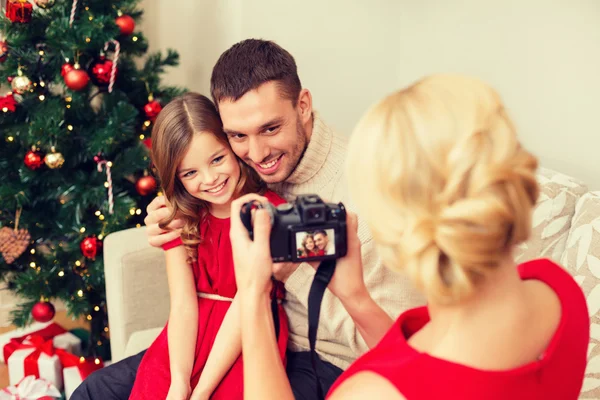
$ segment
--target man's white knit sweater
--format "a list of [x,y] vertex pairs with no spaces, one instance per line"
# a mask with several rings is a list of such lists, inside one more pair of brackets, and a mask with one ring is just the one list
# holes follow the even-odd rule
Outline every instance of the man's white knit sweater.
[[[333,132],[315,112],[311,138],[307,148],[299,164],[290,177],[283,183],[270,185],[270,188],[281,194],[290,202],[299,194],[317,194],[327,202],[342,202],[350,210],[356,212],[348,194],[345,165],[347,142],[346,138]],[[359,232],[365,280],[368,290],[376,302],[394,319],[404,310],[424,304],[424,300],[404,276],[393,272],[384,267],[377,256],[372,237],[365,223],[359,219]],[[327,290],[322,303],[316,348],[319,356],[342,369],[346,369],[354,360],[368,349],[350,317],[339,300]],[[285,286],[288,293],[284,305],[289,320],[290,330],[290,341],[287,347],[293,351],[309,351],[307,306],[309,291],[315,272],[309,264],[303,263],[287,280]]]

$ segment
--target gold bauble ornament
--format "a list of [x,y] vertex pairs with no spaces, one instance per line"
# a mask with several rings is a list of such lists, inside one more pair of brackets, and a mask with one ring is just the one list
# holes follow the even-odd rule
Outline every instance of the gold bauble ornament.
[[47,166],[52,169],[56,169],[61,167],[65,161],[63,156],[60,152],[56,152],[56,150],[54,146],[52,146],[51,151],[51,153],[49,153],[45,156],[44,161]]
[[13,92],[19,94],[23,94],[31,89],[32,84],[29,78],[23,74],[21,70],[18,70],[18,76],[14,77],[11,83],[11,87]]
[[55,3],[55,0],[35,0],[35,4],[39,7],[43,9],[47,9],[53,7]]

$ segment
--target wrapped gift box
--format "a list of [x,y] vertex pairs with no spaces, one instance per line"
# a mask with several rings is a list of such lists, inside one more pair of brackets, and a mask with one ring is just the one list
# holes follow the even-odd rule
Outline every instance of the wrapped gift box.
[[63,386],[62,363],[59,354],[68,354],[63,349],[56,350],[53,345],[51,340],[45,340],[42,336],[31,335],[21,342],[18,346],[8,357],[8,363],[9,381],[11,385],[16,385],[27,376],[32,376],[43,379],[51,383],[61,391]]
[[52,338],[54,347],[65,350],[76,355],[81,355],[81,340],[75,335],[67,331],[59,325],[50,321],[49,323],[35,323],[25,328],[20,328],[1,335],[0,336],[0,358],[2,362],[6,363],[6,356],[11,354],[15,347],[29,335],[34,334],[42,337],[47,340]]
[[52,400],[61,397],[61,394],[56,387],[49,382],[42,379],[38,379],[31,375],[24,378],[17,384],[0,390],[0,400],[13,400],[17,399],[24,400]]
[[[69,400],[76,388],[93,372],[104,367],[108,364],[99,359],[90,358],[90,359],[78,358],[74,363],[68,361],[64,363],[63,376],[65,396],[66,396],[66,400]],[[74,365],[68,366],[71,364],[76,364]]]
[[10,19],[12,23],[13,22],[26,23],[31,21],[32,15],[33,5],[25,0],[8,0],[6,4],[6,17]]

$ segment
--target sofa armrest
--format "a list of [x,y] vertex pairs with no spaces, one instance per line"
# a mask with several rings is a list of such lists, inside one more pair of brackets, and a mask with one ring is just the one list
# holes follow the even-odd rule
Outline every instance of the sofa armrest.
[[104,264],[108,318],[110,326],[110,330],[112,361],[115,362],[125,357],[125,350],[130,337],[135,332],[152,328],[162,327],[167,323],[169,312],[169,295],[166,271],[165,258],[162,250],[151,247],[148,243],[145,228],[134,228],[109,234],[104,241]]

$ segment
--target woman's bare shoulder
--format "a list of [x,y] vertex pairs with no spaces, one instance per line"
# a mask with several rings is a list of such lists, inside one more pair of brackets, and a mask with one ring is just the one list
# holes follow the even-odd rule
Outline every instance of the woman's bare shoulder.
[[346,400],[370,398],[378,399],[401,400],[407,400],[393,384],[383,377],[373,372],[365,371],[354,375],[342,383],[327,400]]

